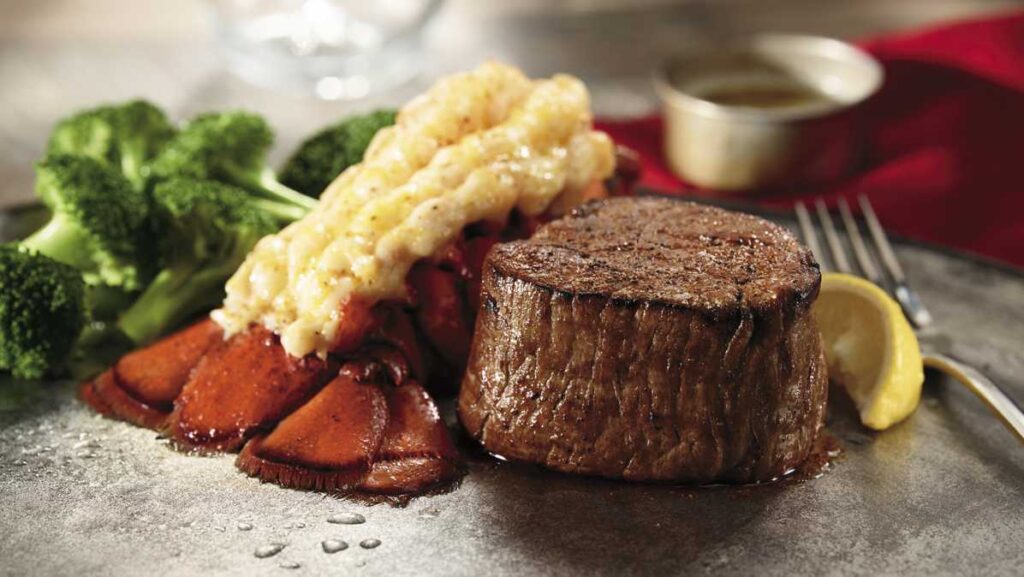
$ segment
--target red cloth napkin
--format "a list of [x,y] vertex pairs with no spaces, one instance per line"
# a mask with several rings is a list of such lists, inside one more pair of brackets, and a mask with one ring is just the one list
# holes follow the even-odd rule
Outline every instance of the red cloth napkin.
[[[798,190],[766,197],[731,195],[735,198],[778,207],[791,207],[795,199],[822,196],[830,201],[866,193],[887,230],[906,237],[960,249],[1024,267],[1024,12],[869,40],[860,44],[884,63],[886,80],[882,90],[866,105],[864,118],[869,124],[869,159],[864,169],[850,179],[820,190]],[[662,126],[659,116],[635,120],[598,122],[616,141],[640,152],[645,170],[640,183],[686,195],[707,196],[711,193],[692,189],[671,174],[662,157]]]

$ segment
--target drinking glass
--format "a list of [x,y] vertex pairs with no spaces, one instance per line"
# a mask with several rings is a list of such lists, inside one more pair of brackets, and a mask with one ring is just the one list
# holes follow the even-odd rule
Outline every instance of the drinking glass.
[[426,24],[441,5],[442,0],[208,0],[210,17],[229,64],[235,73],[254,84],[281,91],[309,94],[328,100],[355,99],[390,88],[410,79],[420,67],[422,33]]

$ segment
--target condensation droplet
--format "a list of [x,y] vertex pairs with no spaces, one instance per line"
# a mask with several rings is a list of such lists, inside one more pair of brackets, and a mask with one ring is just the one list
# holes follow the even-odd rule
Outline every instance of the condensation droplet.
[[330,516],[327,520],[330,523],[352,525],[365,523],[365,518],[363,515],[356,513],[338,513]]
[[364,540],[360,542],[360,547],[367,549],[373,549],[381,545],[381,540],[374,538],[370,538]]
[[428,507],[420,510],[419,515],[420,518],[435,518],[439,516],[441,512],[438,508],[434,507]]
[[322,542],[322,548],[325,553],[332,554],[348,549],[348,545],[345,541],[334,539],[327,539]]
[[285,544],[281,543],[271,543],[257,547],[254,553],[256,558],[266,558],[271,557],[281,552],[285,548]]

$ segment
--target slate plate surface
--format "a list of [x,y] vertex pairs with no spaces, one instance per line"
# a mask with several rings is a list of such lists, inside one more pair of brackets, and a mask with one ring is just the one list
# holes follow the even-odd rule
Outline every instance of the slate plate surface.
[[[972,397],[953,382],[929,374],[923,405],[908,421],[881,435],[859,428],[848,404],[838,394],[830,406],[830,430],[844,446],[845,457],[821,478],[801,483],[786,482],[764,487],[684,489],[574,478],[474,457],[462,488],[448,494],[414,500],[407,508],[362,505],[258,483],[235,470],[231,456],[200,458],[172,452],[149,431],[99,418],[76,401],[72,384],[30,385],[0,381],[0,575],[136,576],[141,575],[664,575],[687,574],[756,575],[1020,575],[1024,562],[1024,448]],[[957,354],[982,368],[1018,399],[1024,399],[1024,277],[1021,273],[903,243],[897,248],[913,283],[941,323],[957,331]],[[0,216],[0,238],[9,238],[28,216],[20,211]],[[328,523],[329,515],[360,512],[367,522],[355,526]],[[286,545],[278,555],[257,559],[255,549],[275,542]],[[350,547],[331,555],[320,544],[328,539],[344,540]],[[381,539],[381,546],[365,550],[358,543],[369,538]]]

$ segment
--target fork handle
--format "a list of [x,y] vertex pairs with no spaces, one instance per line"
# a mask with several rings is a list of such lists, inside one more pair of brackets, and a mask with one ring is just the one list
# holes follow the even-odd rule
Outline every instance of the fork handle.
[[979,371],[972,367],[945,355],[937,354],[928,354],[923,357],[924,366],[939,370],[963,384],[984,402],[1020,440],[1024,443],[1024,413],[1019,406],[994,383]]

